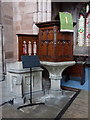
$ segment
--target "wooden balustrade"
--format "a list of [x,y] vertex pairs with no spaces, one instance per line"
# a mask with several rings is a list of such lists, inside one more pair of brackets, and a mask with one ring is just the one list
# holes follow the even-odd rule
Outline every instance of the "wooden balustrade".
[[21,59],[21,56],[24,55],[37,55],[38,53],[37,54],[38,44],[38,35],[28,34],[17,34],[18,38],[18,61],[22,60]]

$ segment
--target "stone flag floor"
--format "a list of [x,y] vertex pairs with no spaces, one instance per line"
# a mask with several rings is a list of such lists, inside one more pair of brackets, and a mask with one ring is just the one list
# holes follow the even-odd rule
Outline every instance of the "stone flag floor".
[[76,97],[79,93],[79,92],[64,90],[64,91],[62,96],[62,92],[58,91],[60,92],[49,91],[50,93],[43,96],[39,95],[34,100],[34,102],[38,101],[41,102],[45,102],[45,105],[39,105],[24,107],[18,110],[17,110],[15,106],[11,106],[10,104],[6,104],[2,106],[2,118],[45,118],[43,119],[47,118],[51,118],[53,119],[57,118],[61,118],[64,113]]
[[[49,91],[51,93],[44,96],[38,96],[36,99],[36,101],[40,101],[45,102],[45,105],[36,106],[24,108],[20,110],[18,110],[17,111],[16,106],[11,106],[10,104],[6,104],[2,106],[0,106],[0,117],[3,117],[3,120],[14,120],[12,119],[21,120],[17,118],[20,118],[24,120],[27,120],[28,118],[32,120],[34,120],[31,118],[43,118],[43,120],[46,120],[46,116],[47,117],[52,120],[53,119],[57,118],[58,120],[62,118],[83,118],[85,119],[83,120],[89,120],[85,118],[88,118],[88,98],[88,92],[90,91],[81,90],[80,94],[78,90],[78,92],[69,91],[65,91],[63,96],[60,92],[55,93],[54,91],[53,93]],[[0,94],[2,97],[0,97],[0,101],[3,102],[7,101],[11,99],[11,96],[9,95],[5,84],[3,86],[0,82],[0,85],[2,85],[2,87],[0,86],[1,89],[3,87],[2,91],[0,91]],[[2,95],[3,92],[3,96]],[[65,119],[61,119],[63,120]],[[2,101],[1,99],[2,98]]]
[[[89,100],[88,96],[90,93],[87,92],[89,91],[82,90],[79,94],[74,100],[72,103],[64,113],[61,118],[59,117],[55,120],[89,120],[90,118],[90,116],[88,112],[89,112],[88,107],[89,103],[88,102],[88,98]],[[27,108],[27,110],[25,110],[25,113],[20,111],[16,111],[18,110],[16,109],[12,106],[11,106],[8,104],[7,104],[2,107],[3,111],[3,115],[4,119],[1,120],[35,120],[35,118],[33,119],[28,112],[30,108]],[[41,120],[46,120],[45,115],[42,117],[45,117]],[[49,118],[49,120],[53,120],[53,118]],[[55,108],[53,108],[50,113],[54,111],[52,110]],[[36,117],[36,120],[40,120],[40,118],[37,119]],[[42,110],[41,114],[43,112]],[[48,113],[47,113],[48,115],[50,114]],[[32,109],[34,109],[33,107]],[[35,113],[36,115],[36,112]]]

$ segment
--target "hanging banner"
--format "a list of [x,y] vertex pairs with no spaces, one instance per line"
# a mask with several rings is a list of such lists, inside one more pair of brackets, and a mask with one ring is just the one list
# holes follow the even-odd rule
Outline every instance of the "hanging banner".
[[71,13],[65,12],[59,12],[60,24],[60,31],[63,32],[73,32],[74,31],[73,28],[73,21]]
[[84,35],[85,29],[84,31],[85,18],[84,19],[83,15],[80,15],[79,21],[78,24],[78,46],[83,46],[84,44]]
[[89,13],[86,19],[86,46],[90,46],[90,13]]

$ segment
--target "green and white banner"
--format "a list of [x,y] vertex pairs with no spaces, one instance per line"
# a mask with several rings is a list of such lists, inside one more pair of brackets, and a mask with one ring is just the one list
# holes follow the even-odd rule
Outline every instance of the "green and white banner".
[[73,21],[71,13],[65,12],[59,12],[60,24],[60,31],[65,32],[73,32],[74,31],[73,28]]

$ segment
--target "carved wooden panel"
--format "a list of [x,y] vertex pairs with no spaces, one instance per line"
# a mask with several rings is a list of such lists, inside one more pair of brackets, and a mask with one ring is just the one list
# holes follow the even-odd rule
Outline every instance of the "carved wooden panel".
[[48,41],[49,40],[53,40],[54,38],[53,29],[48,29],[47,36]]
[[39,23],[35,24],[39,27],[39,35],[38,54],[40,58],[40,60],[47,61],[52,61],[54,62],[59,61],[57,62],[62,61],[69,61],[73,60],[73,45],[72,47],[73,43],[73,33],[64,32],[60,32],[60,27],[58,26],[60,26],[58,22],[56,21],[52,22],[54,21],[49,22],[51,21],[47,22]]
[[[47,54],[47,43],[44,41],[42,41],[39,45],[38,49],[39,49],[41,57],[41,60],[43,60],[43,56],[44,58]],[[46,59],[45,58],[45,60],[46,60]]]
[[40,32],[42,40],[46,40],[47,38],[47,30],[41,30],[41,34]]

